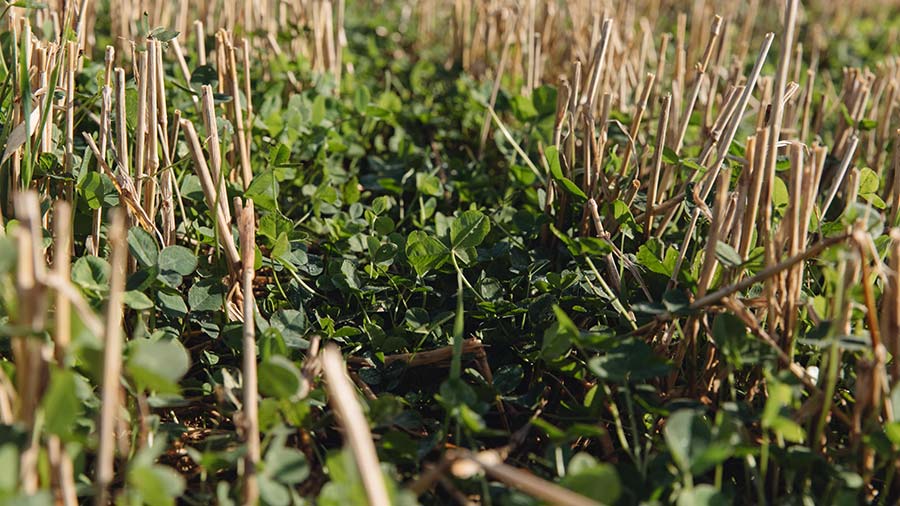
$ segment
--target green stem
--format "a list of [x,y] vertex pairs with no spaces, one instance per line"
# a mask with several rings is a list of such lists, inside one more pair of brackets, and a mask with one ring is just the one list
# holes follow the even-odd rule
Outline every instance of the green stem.
[[464,304],[463,293],[464,295],[463,282],[464,278],[461,271],[457,268],[457,307],[453,330],[453,353],[451,365],[450,378],[457,381],[461,375],[461,367],[464,336]]
[[633,329],[637,329],[638,328],[637,324],[632,315],[630,315],[626,309],[621,303],[618,298],[607,284],[589,257],[585,257],[585,260],[606,294],[611,300],[613,307],[626,319]]

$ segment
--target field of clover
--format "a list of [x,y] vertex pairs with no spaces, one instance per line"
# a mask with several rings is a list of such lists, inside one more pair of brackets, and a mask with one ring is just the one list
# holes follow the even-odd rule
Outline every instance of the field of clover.
[[900,492],[900,233],[900,65],[900,5],[893,1],[761,0],[468,0],[0,1],[0,506],[150,505],[554,505],[895,504]]

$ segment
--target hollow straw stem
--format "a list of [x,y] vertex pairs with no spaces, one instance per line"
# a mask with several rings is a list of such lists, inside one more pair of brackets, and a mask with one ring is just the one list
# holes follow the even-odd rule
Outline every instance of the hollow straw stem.
[[345,364],[339,348],[334,343],[329,343],[322,352],[321,361],[330,403],[337,414],[339,422],[343,428],[346,440],[354,457],[370,506],[390,506],[390,501],[368,423],[358,402],[355,390],[347,373]]
[[592,112],[600,86],[601,76],[604,68],[606,57],[610,43],[610,38],[612,31],[612,19],[605,19],[600,34],[600,39],[596,47],[590,73],[590,79],[587,91],[587,103],[588,111]]
[[824,219],[836,195],[840,188],[849,167],[854,157],[859,141],[859,137],[854,135],[851,139],[850,144],[846,153],[840,164],[838,172],[823,204],[821,210],[821,218]]
[[[243,116],[243,105],[240,99],[240,85],[237,74],[235,48],[229,41],[226,45],[226,50],[228,61],[228,77],[230,81],[230,88],[234,97],[231,103],[233,116],[237,137],[237,148],[239,152],[241,171],[243,187],[246,190],[249,186],[252,179],[252,169],[250,159],[250,150],[249,139],[245,130],[245,122]],[[250,97],[248,96],[243,98],[249,103]],[[245,68],[243,72],[249,72],[249,69]]]
[[230,226],[230,221],[225,218],[220,207],[217,203],[217,191],[214,184],[195,129],[191,120],[181,119],[181,127],[188,142],[188,147],[193,159],[196,172],[199,178],[210,211],[215,214],[216,227],[219,244],[223,247],[231,272],[235,272],[240,262],[240,256],[235,246]]
[[715,16],[711,30],[710,38],[708,42],[702,59],[696,66],[696,73],[692,90],[690,94],[687,108],[683,111],[683,116],[676,141],[674,150],[676,154],[680,153],[689,123],[699,95],[710,59],[715,48],[720,34],[723,19],[719,16]]
[[657,128],[657,142],[656,151],[654,155],[654,163],[649,185],[645,213],[646,217],[645,232],[648,239],[651,235],[651,230],[653,222],[653,207],[655,206],[657,198],[657,192],[662,166],[663,153],[666,141],[666,133],[668,129],[668,125],[672,102],[672,95],[666,95],[663,99],[662,111],[659,120]]
[[558,485],[542,479],[532,474],[502,462],[500,454],[491,450],[475,453],[464,450],[455,450],[459,458],[451,467],[454,473],[463,476],[470,474],[472,465],[483,470],[490,477],[548,503],[558,506],[601,506],[598,502]]
[[238,227],[239,231],[242,261],[243,325],[243,395],[245,434],[247,453],[245,457],[244,492],[245,504],[255,505],[259,499],[259,487],[256,473],[261,457],[258,406],[258,392],[257,361],[255,331],[255,300],[253,292],[255,253],[255,215],[253,201],[248,199],[242,209],[239,202],[236,198],[235,211],[239,220]]
[[208,140],[208,150],[210,158],[210,174],[216,190],[216,201],[225,220],[231,223],[231,216],[228,206],[224,174],[222,169],[221,148],[219,136],[212,89],[209,85],[203,85],[201,89],[203,118]]
[[[768,129],[758,129],[753,143],[752,164],[751,172],[752,178],[746,202],[748,207],[745,214],[745,218],[741,235],[741,244],[738,251],[742,258],[746,258],[750,250],[753,231],[757,226],[756,220],[759,209],[759,198],[765,183],[764,177],[763,162],[766,145],[768,141]],[[749,150],[750,144],[747,145]]]
[[118,412],[121,408],[120,389],[120,379],[122,367],[122,358],[123,338],[122,325],[124,294],[128,249],[125,238],[126,216],[122,208],[111,211],[111,225],[108,235],[111,250],[110,259],[110,294],[106,310],[101,401],[101,411],[98,431],[99,439],[95,485],[95,506],[106,506],[110,501],[110,486],[114,479],[114,466],[115,436]]
[[627,174],[634,149],[642,120],[655,79],[655,74],[648,73],[645,78],[640,99],[629,132],[630,139],[626,145],[620,170],[620,176],[624,178]]
[[[54,272],[60,279],[70,279],[72,242],[72,213],[71,204],[61,200],[54,205],[54,242],[53,265]],[[54,341],[54,353],[58,364],[65,365],[69,345],[71,341],[71,306],[68,298],[64,292],[57,290],[55,294],[55,317],[56,329],[53,335]]]
[[[761,240],[764,244],[766,256],[765,260],[767,265],[775,264],[775,245],[771,237],[771,221],[772,191],[775,173],[778,144],[781,132],[784,109],[783,98],[788,75],[799,0],[787,0],[785,7],[785,29],[780,51],[780,56],[775,79],[775,87],[772,99],[772,108],[770,114],[768,145],[765,161],[765,177],[768,184],[763,203],[762,234]],[[775,287],[770,281],[765,289],[771,299],[774,293]]]

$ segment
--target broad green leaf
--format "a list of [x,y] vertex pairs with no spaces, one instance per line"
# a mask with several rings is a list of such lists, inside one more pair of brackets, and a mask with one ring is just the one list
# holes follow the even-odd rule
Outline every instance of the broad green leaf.
[[202,85],[212,85],[218,82],[218,71],[211,65],[205,65],[197,67],[191,74],[190,83],[196,86],[198,90]]
[[294,397],[299,393],[301,382],[301,375],[295,364],[288,359],[280,355],[273,355],[266,360],[259,364],[258,371],[259,391],[264,395],[281,399],[289,399]]
[[325,118],[326,110],[326,99],[325,95],[318,95],[313,102],[311,113],[310,122],[312,125],[319,126]]
[[416,173],[416,189],[423,194],[430,196],[439,197],[443,195],[443,188],[440,179],[436,176],[419,172],[421,173]]
[[679,493],[677,501],[677,506],[727,506],[734,503],[718,491],[711,485],[705,484],[701,484],[689,489],[684,489]]
[[72,268],[72,281],[84,290],[95,293],[104,293],[108,291],[109,285],[110,266],[107,261],[95,256],[88,255],[78,258],[75,262]]
[[277,211],[277,200],[279,192],[279,184],[275,177],[273,170],[269,169],[255,176],[244,194],[245,198],[252,199],[258,208],[273,211]]
[[664,438],[675,462],[683,472],[690,473],[691,467],[696,458],[705,451],[712,438],[709,422],[699,413],[690,409],[681,409],[671,414],[666,421],[664,429]]
[[173,506],[177,498],[181,497],[185,489],[185,482],[183,477],[173,468],[161,465],[141,465],[128,470],[128,482],[130,487],[140,495],[143,503],[149,506]]
[[368,88],[364,86],[357,86],[355,91],[353,100],[354,106],[357,112],[364,114],[368,105],[369,105],[371,98]]
[[479,211],[473,210],[468,210],[459,215],[452,223],[450,227],[450,235],[451,247],[455,250],[475,247],[480,245],[490,231],[490,221],[484,214]]
[[423,276],[428,272],[441,266],[448,260],[450,252],[444,244],[434,237],[422,231],[414,231],[408,237],[405,250],[407,258],[410,264],[415,270],[418,276]]
[[859,189],[858,191],[860,195],[864,195],[876,193],[879,189],[880,183],[878,176],[871,168],[865,167],[859,171]]
[[190,367],[190,358],[186,350],[179,341],[172,339],[134,339],[129,346],[129,354],[127,364],[127,370],[141,387],[162,392],[172,392],[177,391],[177,383]]
[[276,481],[285,485],[295,485],[304,481],[310,475],[310,467],[304,454],[300,451],[296,449],[284,446],[283,441],[282,444],[273,444],[267,452],[264,459],[265,463],[264,473]]
[[560,481],[561,485],[588,498],[604,504],[614,504],[621,494],[621,484],[615,467],[611,464],[597,462],[595,458],[585,453],[577,453],[569,463],[566,476]]
[[598,356],[591,358],[588,363],[589,369],[601,379],[618,382],[639,381],[648,379],[666,374],[669,369],[668,363],[660,357],[656,356],[647,344],[641,341],[630,339],[618,343],[611,350]]
[[305,312],[292,309],[282,309],[277,311],[272,317],[270,321],[271,326],[275,328],[280,332],[285,343],[289,348],[306,349],[309,347],[309,341],[304,337],[308,324]]
[[91,172],[85,174],[78,185],[81,196],[87,204],[90,209],[99,209],[103,204],[105,193],[102,176],[99,172]]
[[127,307],[139,311],[148,310],[154,308],[153,301],[144,293],[138,290],[129,290],[124,293],[124,302]]
[[717,241],[715,247],[715,255],[717,259],[724,267],[731,268],[737,267],[743,264],[743,259],[737,251],[729,244],[723,241]]
[[587,201],[588,197],[580,187],[572,181],[564,176],[562,172],[559,157],[559,153],[555,146],[546,148],[545,153],[552,177],[560,185],[569,193],[577,198],[582,202]]
[[127,240],[131,254],[136,260],[139,266],[143,268],[149,267],[157,264],[159,253],[159,249],[155,238],[141,227],[131,227],[128,232]]
[[181,294],[178,292],[161,290],[157,292],[157,298],[160,309],[170,317],[173,318],[181,318],[187,315],[188,309]]
[[260,499],[262,504],[266,506],[289,506],[291,503],[291,498],[290,491],[288,487],[276,481],[264,473],[259,478]]
[[158,266],[163,273],[170,271],[178,274],[182,276],[190,275],[196,268],[198,263],[197,258],[190,250],[182,246],[174,245],[165,248],[159,253],[158,260]]
[[206,278],[198,281],[192,285],[188,292],[188,303],[191,311],[217,311],[221,309],[224,303],[225,288],[220,280],[213,278]]
[[83,405],[76,392],[76,380],[75,373],[70,370],[53,369],[49,386],[41,402],[44,411],[45,429],[49,432],[64,438],[70,437],[76,422],[82,413]]
[[160,27],[155,29],[150,32],[149,36],[160,42],[167,42],[175,38],[179,35],[178,31],[167,29],[163,27]]

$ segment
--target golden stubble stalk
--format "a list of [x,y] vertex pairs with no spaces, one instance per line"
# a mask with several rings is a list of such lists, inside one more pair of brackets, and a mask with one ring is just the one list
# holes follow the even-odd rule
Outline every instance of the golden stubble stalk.
[[108,234],[110,249],[110,293],[106,308],[100,419],[98,429],[99,442],[97,454],[95,485],[95,506],[106,506],[110,499],[110,488],[115,476],[114,463],[119,412],[124,408],[122,403],[120,379],[122,370],[123,332],[122,326],[124,295],[128,249],[126,242],[126,213],[119,207],[111,212],[111,224]]
[[[765,247],[766,257],[766,265],[770,266],[776,263],[776,257],[775,244],[771,237],[772,233],[770,226],[772,214],[772,186],[775,176],[776,160],[781,131],[784,110],[783,99],[787,82],[790,60],[793,49],[793,41],[799,0],[788,0],[785,7],[785,28],[774,85],[774,93],[772,99],[772,108],[770,113],[768,142],[765,158],[765,177],[768,183],[763,202],[763,207],[761,239]],[[775,326],[778,320],[776,316],[778,309],[774,305],[776,286],[774,279],[766,284],[766,292],[770,302],[769,312],[772,317],[767,319],[770,332],[774,332]]]
[[258,410],[258,394],[257,361],[255,330],[255,300],[253,292],[253,283],[255,275],[255,215],[253,201],[249,198],[242,207],[239,199],[235,199],[235,213],[238,217],[241,253],[241,282],[243,297],[243,408],[244,436],[247,446],[247,453],[245,457],[244,482],[244,504],[253,505],[257,504],[259,499],[259,486],[256,472],[261,458]]
[[357,394],[349,377],[340,349],[334,343],[328,343],[322,352],[321,359],[330,404],[337,414],[339,422],[345,433],[346,442],[349,446],[354,458],[368,498],[370,506],[390,506],[390,501],[368,423],[357,398]]
[[[16,290],[18,298],[16,321],[25,328],[37,333],[43,330],[47,315],[47,300],[45,286],[39,281],[47,276],[42,245],[42,221],[38,194],[32,191],[15,194],[14,200],[16,215],[21,223],[17,230],[18,258],[16,273]],[[16,370],[17,417],[30,431],[34,430],[37,412],[47,373],[47,364],[43,357],[44,343],[27,335],[13,338],[11,344]],[[38,462],[39,450],[39,438],[32,437],[28,446],[20,455],[19,475],[22,491],[31,494],[36,493],[39,485]]]
[[201,90],[202,110],[205,129],[208,141],[208,150],[210,157],[210,174],[216,192],[215,199],[225,220],[231,223],[231,215],[228,206],[226,189],[221,156],[221,147],[218,132],[218,128],[212,89],[209,85],[202,85]]
[[[72,243],[72,207],[67,201],[57,201],[53,210],[54,229],[53,271],[59,279],[70,279]],[[78,505],[72,460],[58,436],[51,436],[48,440],[48,454],[59,489],[59,495],[64,506],[74,506]],[[71,341],[71,305],[65,290],[55,290],[55,319],[56,329],[53,335],[55,360],[59,367],[67,367],[68,346]]]
[[219,204],[218,191],[211,174],[198,136],[194,126],[190,120],[182,119],[181,126],[188,144],[188,148],[194,161],[195,170],[200,180],[201,186],[208,206],[213,215],[216,226],[218,240],[225,253],[230,272],[234,274],[239,271],[240,256],[234,244],[230,223],[230,219],[227,219]]

